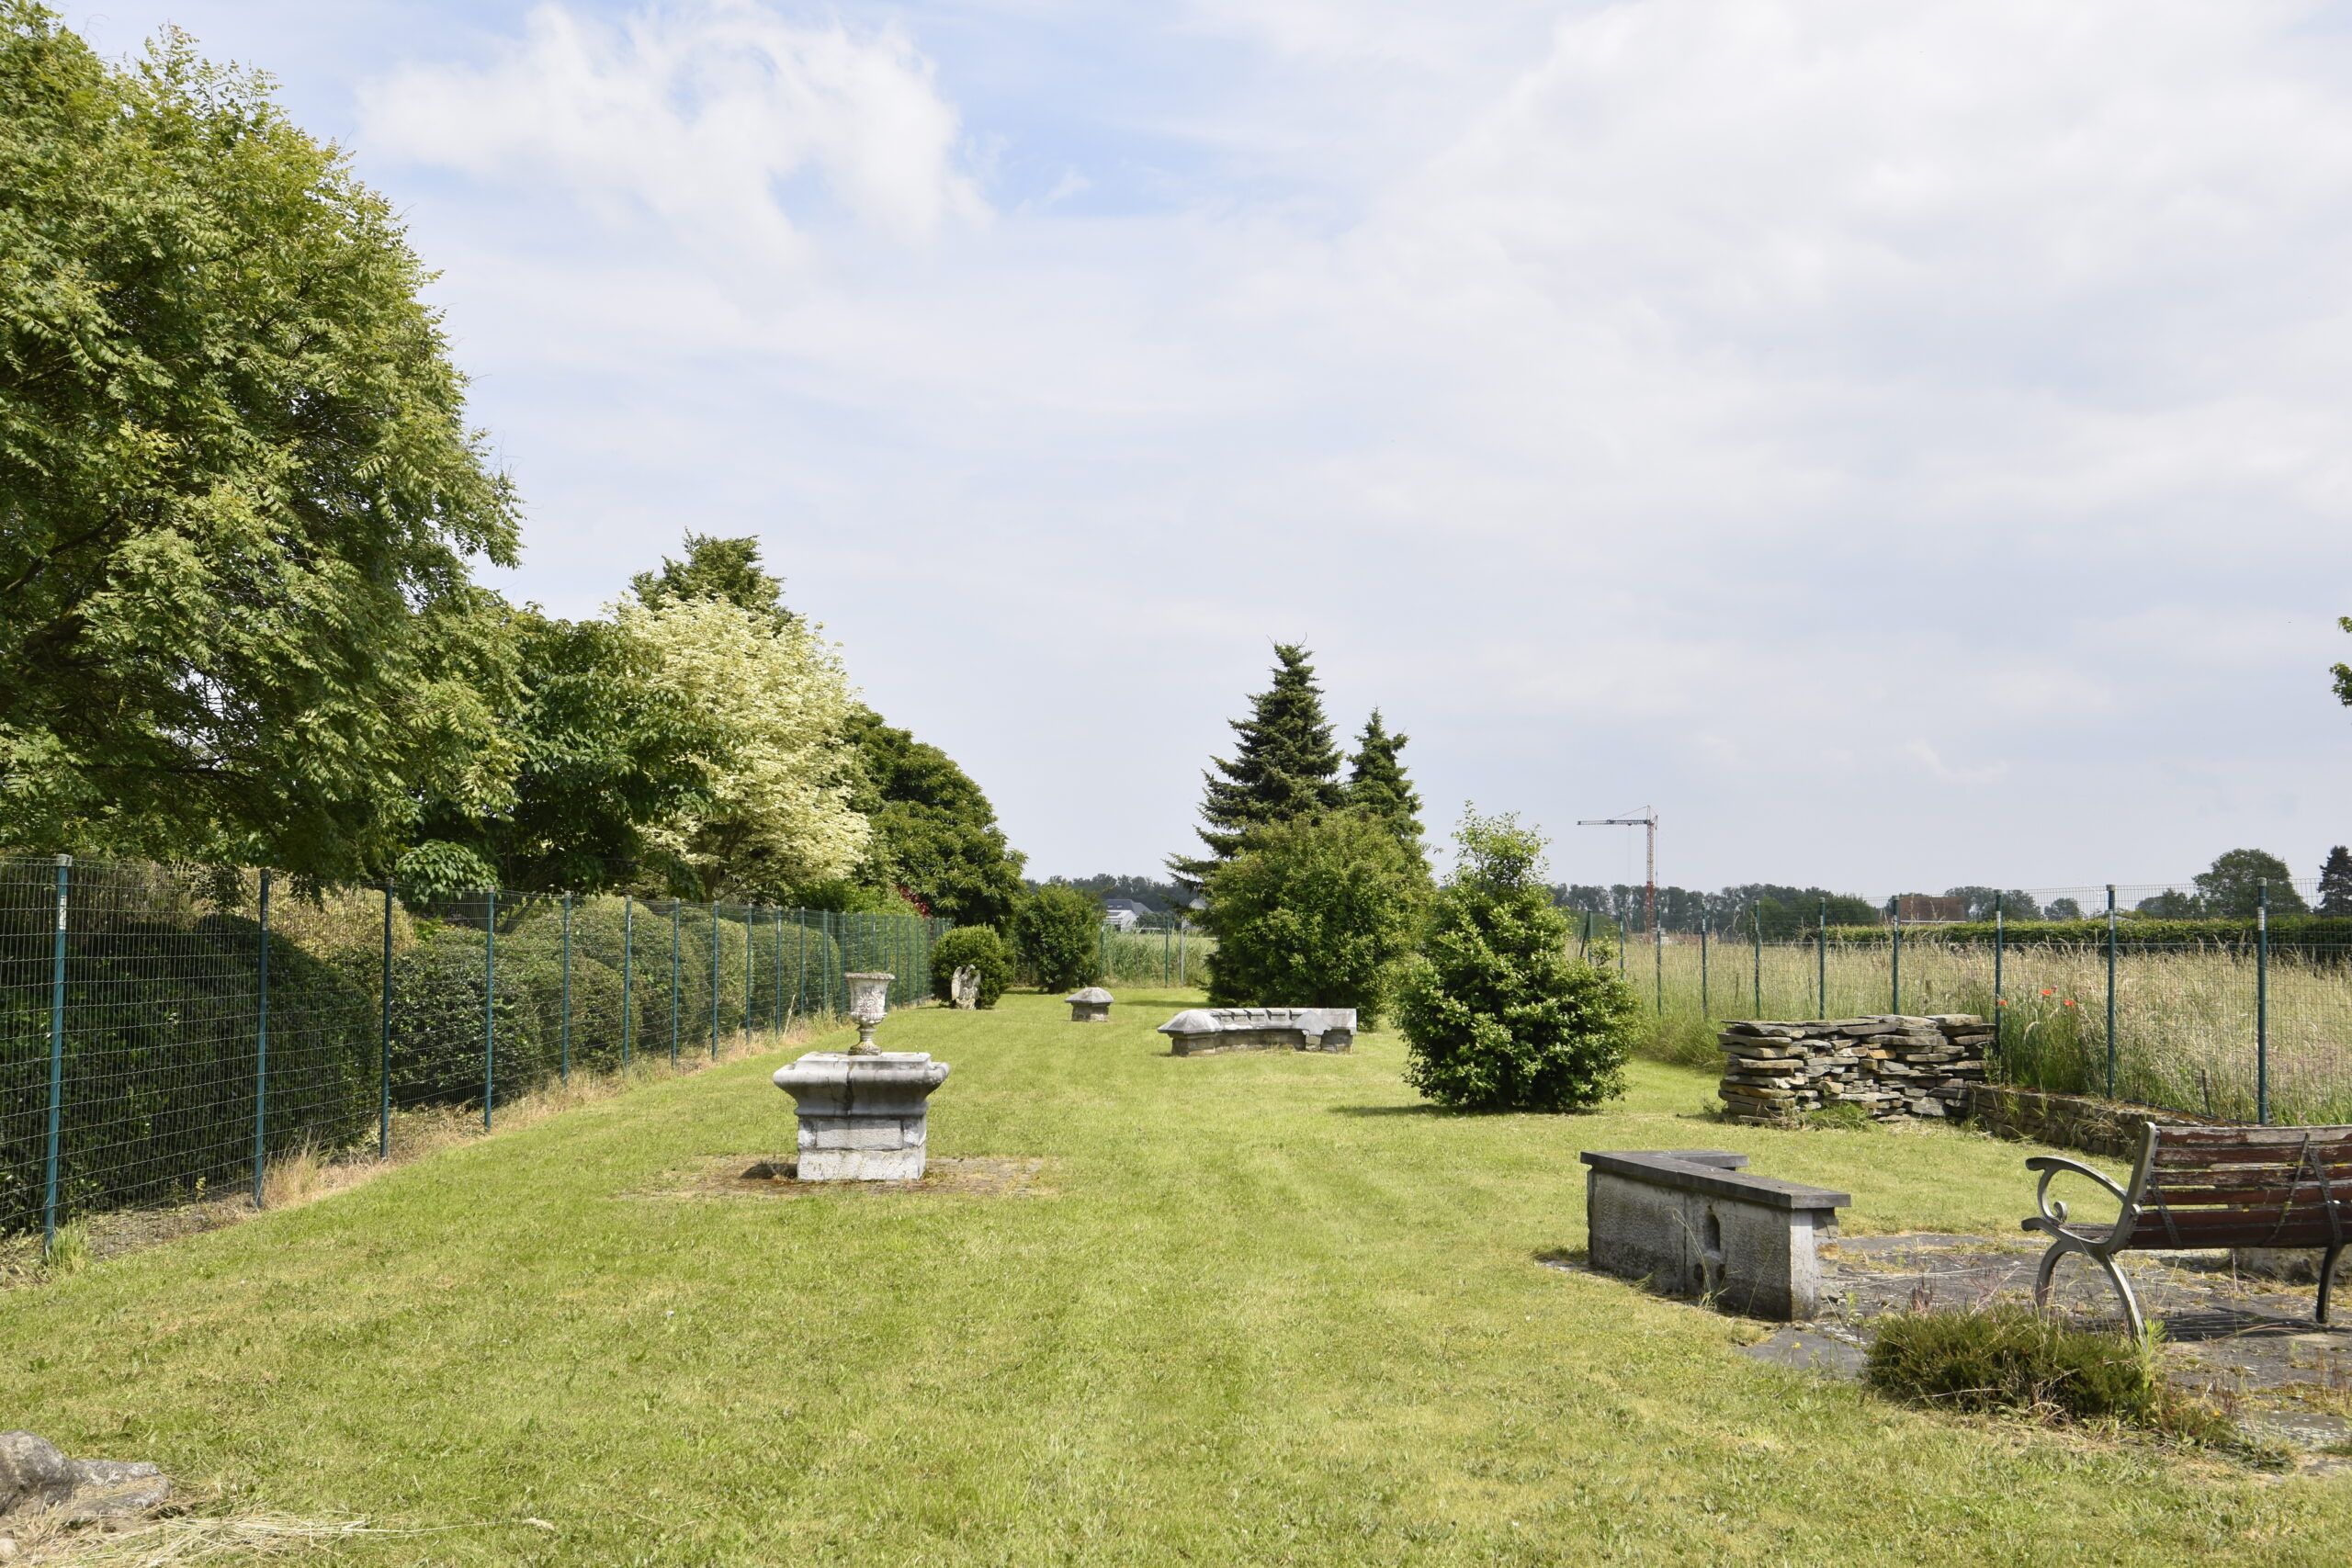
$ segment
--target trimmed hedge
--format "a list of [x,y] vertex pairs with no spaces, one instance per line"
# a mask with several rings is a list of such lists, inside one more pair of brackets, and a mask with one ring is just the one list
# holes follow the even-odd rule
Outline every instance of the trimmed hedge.
[[999,933],[988,926],[964,926],[950,930],[932,945],[931,981],[933,998],[943,1002],[951,1000],[955,970],[968,964],[978,971],[978,1006],[982,1009],[993,1008],[1012,981],[1012,960]]
[[[2252,919],[2165,918],[2118,910],[2118,943],[2135,947],[2254,946],[2258,935]],[[2267,922],[2271,949],[2352,955],[2352,919],[2302,915],[2276,915]],[[2063,921],[2030,920],[2004,921],[2001,937],[2007,946],[2064,945],[2105,946],[2108,924],[2103,912],[2093,918]],[[1991,945],[1996,931],[1991,920],[1905,926],[1905,941]],[[1828,926],[1828,942],[1842,946],[1888,946],[1892,938],[1891,926]],[[1809,945],[1815,932],[1798,931],[1795,940]]]

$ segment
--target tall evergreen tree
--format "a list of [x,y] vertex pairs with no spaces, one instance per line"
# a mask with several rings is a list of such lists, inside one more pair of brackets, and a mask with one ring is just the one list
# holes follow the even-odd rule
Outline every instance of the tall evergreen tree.
[[1421,802],[1397,756],[1409,737],[1386,731],[1381,712],[1375,707],[1359,737],[1345,793],[1347,805],[1363,810],[1384,823],[1416,857],[1421,854],[1422,825],[1418,816]]
[[673,601],[717,598],[784,625],[796,618],[782,602],[782,581],[761,566],[759,540],[751,536],[729,538],[689,532],[684,536],[685,559],[664,558],[660,572],[639,572],[631,579],[631,588],[643,605],[655,610]]
[[1233,856],[1252,829],[1318,816],[1341,805],[1343,792],[1338,779],[1340,760],[1306,650],[1296,644],[1278,644],[1272,687],[1253,698],[1250,717],[1230,722],[1240,741],[1234,760],[1216,759],[1204,776],[1206,782],[1200,834],[1210,853],[1198,858],[1170,857],[1169,867],[1181,880],[1196,886],[1217,866]]
[[2352,849],[2340,845],[2332,848],[2322,867],[2318,889],[2320,900],[2316,913],[2327,916],[2352,916]]

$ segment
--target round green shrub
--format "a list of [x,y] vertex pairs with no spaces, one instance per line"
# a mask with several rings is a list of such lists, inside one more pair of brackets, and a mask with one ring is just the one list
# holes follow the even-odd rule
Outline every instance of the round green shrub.
[[1262,828],[1250,835],[1238,854],[1216,868],[1208,881],[1208,927],[1218,942],[1208,960],[1207,994],[1215,1006],[1304,1006],[1356,1009],[1361,1029],[1375,1029],[1391,995],[1396,968],[1408,954],[1426,892],[1424,875],[1390,829],[1361,812],[1347,811]]
[[1096,983],[1100,970],[1102,908],[1095,899],[1068,885],[1047,884],[1026,895],[1016,908],[1012,924],[1013,947],[1020,970],[1043,989],[1055,992]]
[[1464,813],[1455,873],[1435,898],[1422,953],[1408,967],[1400,991],[1399,1021],[1408,1046],[1407,1081],[1439,1104],[1463,1109],[1566,1111],[1588,1108],[1621,1092],[1639,1007],[1630,984],[1606,968],[1568,956],[1568,918],[1553,905],[1544,876],[1543,840],[1510,817],[1485,818]]
[[978,1007],[984,1009],[993,1008],[1012,979],[1012,962],[1002,940],[993,929],[984,926],[966,926],[953,929],[938,939],[932,948],[931,980],[933,998],[944,1002],[951,999],[953,977],[958,968],[968,964],[977,970],[978,980]]

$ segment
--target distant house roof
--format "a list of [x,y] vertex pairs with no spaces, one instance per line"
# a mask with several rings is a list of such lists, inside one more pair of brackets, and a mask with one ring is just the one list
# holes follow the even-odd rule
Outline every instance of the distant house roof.
[[1107,912],[1130,912],[1139,916],[1152,913],[1149,907],[1135,899],[1114,897],[1104,900],[1103,907]]

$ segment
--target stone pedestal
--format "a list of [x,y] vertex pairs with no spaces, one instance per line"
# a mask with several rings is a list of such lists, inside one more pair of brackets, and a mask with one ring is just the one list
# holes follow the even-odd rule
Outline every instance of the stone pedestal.
[[1661,1292],[1704,1297],[1731,1311],[1781,1321],[1809,1320],[1817,1311],[1821,1277],[1817,1247],[1837,1235],[1837,1210],[1851,1205],[1849,1194],[1747,1173],[1745,1155],[1715,1150],[1583,1151],[1578,1157],[1588,1168],[1588,1233],[1590,1266],[1598,1271],[1646,1281]]
[[923,1176],[926,1159],[927,1100],[950,1073],[949,1064],[934,1062],[927,1053],[881,1052],[872,1055],[819,1051],[805,1055],[774,1074],[774,1082],[796,1100],[798,1127],[797,1178],[802,1180],[914,1180]]
[[1091,987],[1073,993],[1064,999],[1071,1006],[1071,1021],[1078,1022],[1106,1021],[1114,1000],[1113,995],[1100,987]]

